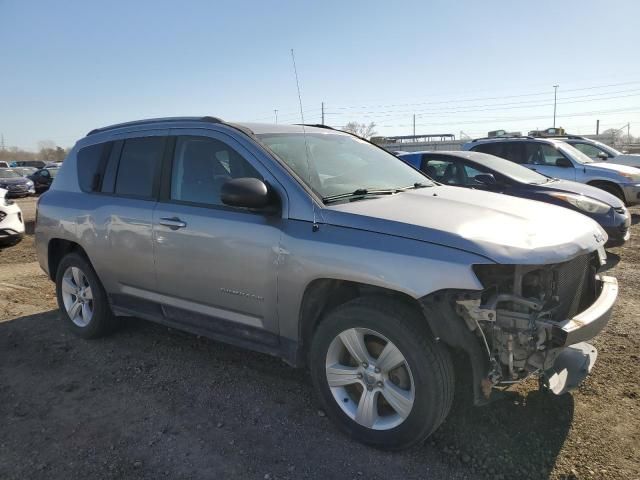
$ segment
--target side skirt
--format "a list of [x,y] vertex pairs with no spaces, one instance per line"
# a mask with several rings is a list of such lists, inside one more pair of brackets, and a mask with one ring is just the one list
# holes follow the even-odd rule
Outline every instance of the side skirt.
[[214,340],[278,357],[293,367],[301,366],[298,343],[273,333],[249,326],[170,306],[160,304],[128,295],[118,294],[110,296],[110,302],[114,314],[118,316],[130,316],[137,317]]

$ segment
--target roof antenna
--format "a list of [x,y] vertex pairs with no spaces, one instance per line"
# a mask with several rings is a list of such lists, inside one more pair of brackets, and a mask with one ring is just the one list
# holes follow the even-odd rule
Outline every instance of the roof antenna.
[[[300,87],[295,58],[294,49],[291,49],[291,54],[297,89],[301,119],[301,121],[305,146],[305,152],[306,160],[308,168],[309,179],[309,183],[311,186],[311,164],[309,156],[309,150],[306,133],[306,128],[304,118]],[[315,232],[319,230],[319,226],[316,220],[316,210],[315,205],[311,197],[311,203],[313,215],[312,231]]]

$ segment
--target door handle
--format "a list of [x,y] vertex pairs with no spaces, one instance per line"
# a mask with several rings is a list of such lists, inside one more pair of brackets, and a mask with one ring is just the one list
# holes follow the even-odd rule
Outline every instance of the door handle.
[[184,222],[178,218],[176,217],[172,217],[170,218],[160,218],[159,224],[168,227],[173,230],[178,230],[176,229],[184,228],[188,225]]

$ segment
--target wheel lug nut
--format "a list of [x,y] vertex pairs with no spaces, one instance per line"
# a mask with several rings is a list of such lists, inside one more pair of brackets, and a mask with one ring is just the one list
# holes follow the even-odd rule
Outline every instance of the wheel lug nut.
[[363,378],[363,374],[362,373],[358,373],[357,376],[360,380],[361,379]]
[[377,384],[378,387],[383,387],[383,383],[380,381],[378,381]]
[[375,368],[375,373],[380,373],[380,368],[378,367]]
[[364,368],[368,368],[368,364],[367,362],[363,362],[362,365]]

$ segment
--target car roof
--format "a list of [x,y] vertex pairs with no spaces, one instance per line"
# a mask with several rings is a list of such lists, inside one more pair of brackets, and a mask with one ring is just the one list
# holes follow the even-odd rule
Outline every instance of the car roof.
[[256,135],[267,134],[296,133],[328,133],[328,131],[339,134],[348,135],[348,134],[324,125],[302,125],[298,124],[294,125],[262,123],[244,122],[227,122],[217,117],[209,116],[201,117],[170,117],[145,119],[115,124],[91,130],[87,135],[88,136],[112,130],[124,130],[137,128],[152,125],[160,127],[174,127],[183,124],[199,124],[203,126],[219,124],[226,125],[240,130],[248,134]]
[[516,136],[511,137],[501,137],[483,138],[475,139],[467,143],[472,144],[494,143],[501,142],[535,142],[555,144],[562,144],[567,143],[563,140],[545,137]]

